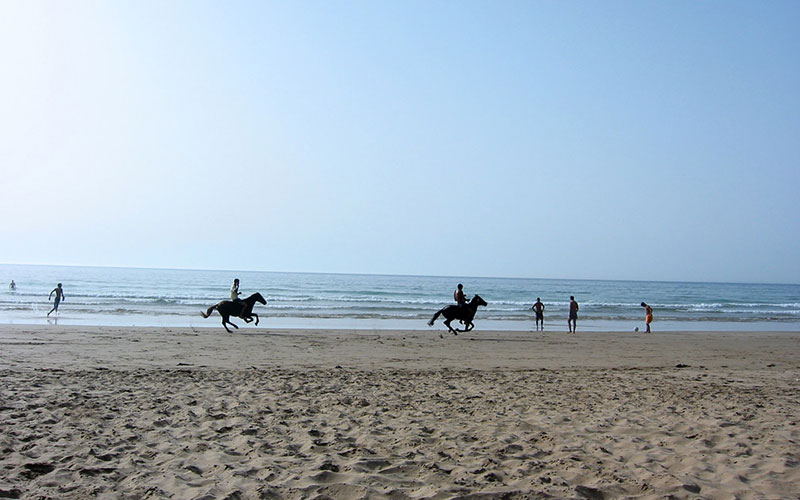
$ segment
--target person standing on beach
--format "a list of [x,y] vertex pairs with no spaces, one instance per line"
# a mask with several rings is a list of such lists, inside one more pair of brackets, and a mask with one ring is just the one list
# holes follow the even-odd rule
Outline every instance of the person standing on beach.
[[47,317],[53,312],[58,310],[59,305],[61,301],[65,299],[61,283],[58,283],[56,288],[51,291],[48,300],[53,297],[53,294],[55,294],[54,305],[52,309],[47,313]]
[[641,306],[645,308],[646,318],[646,329],[645,333],[651,333],[650,325],[653,320],[652,308],[647,303],[643,302],[642,301]]
[[569,310],[568,325],[569,333],[576,333],[577,321],[577,315],[579,308],[578,304],[575,300],[574,296],[570,296]]
[[543,312],[545,308],[544,304],[541,301],[537,296],[537,302],[533,305],[531,309],[535,312],[536,320],[535,318],[536,324],[536,331],[540,330],[539,329],[539,323],[541,320],[541,331],[544,332],[544,323]]

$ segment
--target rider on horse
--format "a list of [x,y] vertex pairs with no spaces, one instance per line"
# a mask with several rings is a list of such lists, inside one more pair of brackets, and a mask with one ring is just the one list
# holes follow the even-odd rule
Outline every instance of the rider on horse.
[[463,284],[458,283],[456,291],[455,289],[454,294],[454,299],[459,306],[463,306],[467,304],[468,301],[463,290]]
[[240,301],[239,294],[240,296],[241,292],[239,292],[239,279],[235,278],[232,285],[230,294],[231,296],[231,300],[235,302]]
[[[463,284],[459,283],[456,290],[454,292],[454,299],[459,307],[463,308],[467,305],[468,301],[466,296],[463,290]],[[465,324],[463,320],[461,320],[462,325]]]
[[[237,278],[235,278],[230,292],[231,296],[231,301],[241,306],[242,316],[246,316],[249,312],[248,309],[248,305],[238,296],[242,294],[239,292],[239,288],[240,280]],[[246,318],[245,322],[249,322]]]

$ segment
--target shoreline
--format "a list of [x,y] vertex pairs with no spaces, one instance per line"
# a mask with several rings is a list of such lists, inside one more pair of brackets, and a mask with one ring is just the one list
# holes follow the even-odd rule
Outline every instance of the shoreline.
[[[214,328],[221,323],[218,315],[205,319],[199,316],[171,315],[142,315],[122,316],[97,314],[91,315],[72,314],[68,311],[58,316],[27,315],[11,317],[0,316],[0,326],[50,326],[132,328]],[[271,329],[356,331],[371,330],[394,331],[431,331],[426,318],[403,319],[397,318],[321,317],[273,317],[262,314],[259,327]],[[749,320],[745,321],[701,320],[657,320],[653,324],[654,331],[663,333],[672,332],[744,331],[785,332],[800,331],[800,322],[788,321]],[[579,317],[578,326],[582,331],[606,333],[631,332],[637,327],[644,330],[644,316],[639,320],[601,320]],[[535,323],[533,316],[528,320],[508,320],[486,319],[478,317],[475,321],[477,331],[496,331],[525,332],[533,330]],[[559,332],[565,329],[566,320],[566,316],[553,320],[546,318],[548,331]],[[254,328],[236,318],[231,319],[245,330]],[[441,328],[441,319],[436,326]]]

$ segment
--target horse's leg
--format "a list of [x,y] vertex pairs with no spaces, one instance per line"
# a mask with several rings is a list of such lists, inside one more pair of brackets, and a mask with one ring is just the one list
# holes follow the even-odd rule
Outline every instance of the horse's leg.
[[253,319],[249,317],[250,315],[248,309],[248,307],[246,303],[242,303],[241,305],[241,309],[240,310],[236,316],[248,323]]
[[255,318],[255,324],[257,327],[259,320],[259,318],[257,314],[253,313],[251,313]]
[[474,323],[470,322],[467,325],[466,330],[465,328],[464,332],[468,332],[472,330],[474,327]]
[[450,324],[452,320],[453,319],[449,318],[444,321],[444,325],[447,326],[448,330],[455,335],[457,335],[457,330],[454,330],[451,326]]
[[[230,321],[230,316],[225,316],[223,319],[223,325],[224,327],[225,323],[229,324],[235,328],[236,329],[240,328],[235,324]],[[230,334],[230,329],[229,331],[226,326],[226,330],[228,330]]]
[[222,319],[222,325],[228,333],[232,333],[228,328],[226,324],[228,317],[225,315],[221,315]]
[[441,310],[437,311],[428,323],[429,326],[433,326],[436,320],[440,315],[444,309],[439,309]]

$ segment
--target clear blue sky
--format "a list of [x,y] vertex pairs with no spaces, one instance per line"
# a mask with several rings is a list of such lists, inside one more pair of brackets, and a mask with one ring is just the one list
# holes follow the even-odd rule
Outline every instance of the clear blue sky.
[[591,2],[387,1],[215,2],[137,1],[106,2],[8,1],[0,3],[0,169],[2,176],[0,262],[224,269],[612,279],[800,282],[800,1],[659,1]]

